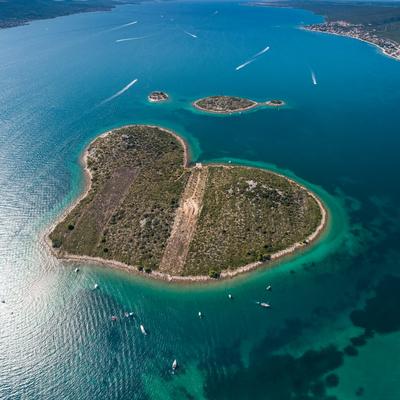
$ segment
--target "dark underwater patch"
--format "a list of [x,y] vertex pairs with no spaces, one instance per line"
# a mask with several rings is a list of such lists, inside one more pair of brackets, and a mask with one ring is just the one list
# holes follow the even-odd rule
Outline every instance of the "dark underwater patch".
[[295,400],[332,400],[336,398],[326,394],[326,389],[329,385],[324,378],[326,374],[338,368],[343,362],[343,353],[333,346],[329,346],[318,350],[309,350],[299,357],[295,357],[289,354],[278,355],[274,354],[266,355],[264,347],[260,346],[251,351],[248,369],[243,366],[234,373],[226,374],[216,374],[209,373],[205,386],[205,392],[209,399],[227,399],[238,398],[242,399]]
[[359,309],[352,312],[350,316],[352,323],[356,326],[364,328],[368,331],[382,334],[394,332],[400,330],[400,315],[399,311],[400,305],[400,277],[389,275],[382,279],[375,289],[375,296],[367,300],[363,309]]
[[358,351],[355,346],[349,345],[344,348],[344,352],[347,356],[351,356],[353,357],[358,355]]

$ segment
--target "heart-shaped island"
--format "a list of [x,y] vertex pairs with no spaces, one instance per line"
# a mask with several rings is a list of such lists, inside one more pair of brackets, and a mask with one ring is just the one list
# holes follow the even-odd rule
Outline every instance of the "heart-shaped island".
[[64,259],[93,261],[150,274],[155,277],[178,280],[202,280],[221,277],[229,277],[252,269],[307,245],[316,238],[326,224],[326,210],[315,194],[287,177],[266,170],[228,164],[189,164],[187,146],[179,136],[163,128],[144,125],[132,125],[113,130],[102,135],[93,141],[82,156],[87,178],[87,190],[55,225],[48,237],[54,253]]

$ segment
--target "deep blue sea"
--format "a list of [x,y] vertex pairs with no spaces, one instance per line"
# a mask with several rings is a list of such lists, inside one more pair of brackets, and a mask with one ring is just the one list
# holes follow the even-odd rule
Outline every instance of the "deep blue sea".
[[[81,400],[138,399],[396,400],[400,398],[400,129],[400,63],[382,55],[377,48],[352,39],[309,32],[299,29],[303,24],[320,22],[323,18],[302,10],[251,7],[233,3],[151,2],[117,7],[114,11],[82,14],[35,22],[28,25],[0,31],[0,301],[0,389],[0,398],[9,400],[77,399]],[[61,263],[49,254],[42,240],[44,232],[83,189],[83,176],[77,160],[87,144],[101,132],[129,123],[154,123],[174,130],[188,140],[193,161],[223,160],[270,168],[295,178],[312,189],[326,202],[330,213],[330,226],[317,245],[270,268],[212,285],[180,285],[163,283],[98,266],[79,265],[80,273],[74,273],[75,265]],[[217,94],[236,95],[258,100],[283,99],[288,105],[280,109],[265,109],[226,117],[203,114],[193,110],[190,103],[198,97]],[[166,90],[172,98],[167,104],[148,104],[146,97],[150,90]],[[267,46],[271,48],[241,70],[235,69]],[[105,102],[136,78],[138,82],[123,93]],[[255,301],[270,301],[269,311],[258,307]],[[171,363],[176,358],[181,368],[171,375]],[[144,337],[138,325],[143,324],[150,334]],[[123,318],[123,313],[132,311],[135,318]],[[118,315],[118,321],[111,322],[110,315]]]

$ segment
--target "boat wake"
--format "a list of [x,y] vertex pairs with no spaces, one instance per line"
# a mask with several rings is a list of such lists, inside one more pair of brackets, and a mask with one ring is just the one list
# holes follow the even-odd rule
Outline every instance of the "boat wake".
[[149,35],[146,36],[132,37],[119,39],[115,40],[115,43],[119,43],[124,42],[137,40],[144,39],[150,37]]
[[315,74],[312,70],[311,72],[311,76],[313,84],[316,85],[318,84],[317,81]]
[[198,36],[194,34],[184,30],[184,33],[192,37],[193,38],[198,38]]
[[254,55],[252,58],[256,58],[267,52],[270,48],[268,45],[267,47],[266,47]]
[[116,27],[111,30],[114,30],[119,29],[130,26],[134,25],[138,23],[138,21],[134,21],[127,23]]
[[132,81],[119,91],[110,97],[102,101],[100,104],[104,104],[118,97],[128,90],[135,84],[138,82],[138,79],[135,79]]
[[259,57],[265,53],[269,50],[270,50],[270,47],[268,46],[266,47],[257,53],[255,54],[248,60],[242,64],[236,67],[235,70],[237,71],[245,67],[253,62]]
[[236,72],[237,71],[245,67],[250,64],[256,60],[254,57],[253,59],[251,59],[240,65],[235,68]]

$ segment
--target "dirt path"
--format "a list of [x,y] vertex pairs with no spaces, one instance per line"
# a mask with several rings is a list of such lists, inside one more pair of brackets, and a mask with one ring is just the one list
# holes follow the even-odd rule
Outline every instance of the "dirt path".
[[160,272],[167,273],[175,275],[179,275],[183,272],[186,259],[200,213],[208,175],[208,167],[197,167],[193,168],[181,200],[180,205],[177,211],[171,233],[166,245],[159,269]]

